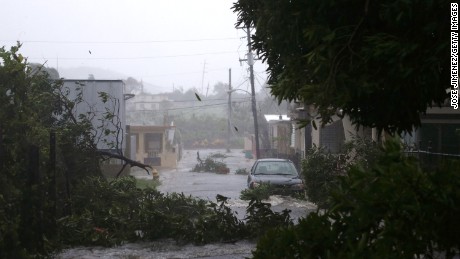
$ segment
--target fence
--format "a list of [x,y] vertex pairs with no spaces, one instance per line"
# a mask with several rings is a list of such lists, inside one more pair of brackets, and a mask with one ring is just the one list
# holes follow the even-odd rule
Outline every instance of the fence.
[[[423,169],[430,170],[436,169],[444,163],[447,163],[448,161],[455,160],[460,161],[460,154],[453,154],[439,153],[421,150],[407,150],[403,152],[406,156],[415,157],[419,161],[420,165]],[[260,152],[260,158],[275,158],[288,159],[292,161],[299,172],[301,171],[301,166],[302,156],[300,153],[290,154],[286,154],[278,153],[276,149],[261,149]]]
[[404,154],[409,157],[413,157],[417,158],[422,168],[428,170],[432,170],[437,168],[443,164],[446,163],[451,160],[455,160],[460,161],[460,155],[458,154],[452,154],[438,153],[420,150],[412,150],[408,151],[404,151]]
[[[42,236],[51,236],[56,233],[57,204],[56,185],[56,137],[54,132],[50,132],[49,147],[49,157],[40,157],[40,147],[35,145],[28,145],[22,149],[18,149],[23,152],[23,163],[11,170],[11,163],[6,162],[7,156],[10,162],[11,158],[7,154],[7,149],[4,142],[5,138],[2,133],[2,129],[0,127],[0,172],[4,174],[2,179],[5,179],[12,188],[3,190],[2,194],[6,194],[7,207],[15,207],[16,209],[1,210],[1,216],[11,221],[13,225],[16,224],[18,237],[16,237],[22,248],[40,253],[44,251],[46,246]],[[47,164],[46,168],[41,164]],[[15,237],[9,237],[12,241]],[[7,243],[10,241],[4,241],[3,244]],[[48,163],[44,161],[48,159]]]

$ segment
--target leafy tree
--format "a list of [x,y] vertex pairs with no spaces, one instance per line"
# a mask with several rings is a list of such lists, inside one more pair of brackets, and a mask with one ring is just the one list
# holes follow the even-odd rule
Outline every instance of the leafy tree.
[[400,143],[392,140],[385,143],[384,152],[370,168],[365,169],[360,165],[351,166],[345,176],[340,177],[338,187],[330,192],[330,208],[310,214],[293,227],[273,230],[259,240],[254,258],[455,258],[460,250],[460,225],[458,221],[460,214],[460,193],[458,189],[460,178],[458,173],[459,161],[449,161],[432,171],[422,170],[414,157],[406,157],[401,151]]
[[132,77],[128,77],[125,81],[124,79],[125,87],[125,91],[128,93],[134,93],[139,92],[143,90],[143,83],[138,81],[134,78]]
[[[76,115],[75,106],[84,104],[80,93],[73,99],[69,98],[69,89],[64,88],[61,80],[52,79],[43,66],[32,65],[19,53],[20,43],[7,51],[4,47],[0,48],[0,258],[21,258],[29,256],[38,256],[46,254],[57,236],[56,219],[72,213],[72,189],[79,181],[87,176],[101,176],[100,163],[102,157],[114,157],[122,160],[131,165],[138,164],[145,169],[146,166],[117,154],[97,150],[97,139],[101,139],[91,120],[95,115],[90,112]],[[119,120],[112,110],[106,110],[103,119],[99,119],[103,128],[110,123],[118,125]],[[55,158],[51,157],[50,132],[55,132],[56,146]],[[104,93],[100,93],[102,101],[108,101],[110,97]],[[119,134],[120,132],[102,130],[103,134]],[[51,242],[46,243],[44,238]]]
[[306,193],[309,200],[317,204],[321,208],[328,208],[329,191],[337,187],[337,183],[340,176],[346,175],[346,172],[353,166],[359,165],[367,170],[373,165],[381,153],[380,147],[374,142],[368,139],[355,137],[352,141],[346,142],[343,146],[339,154],[333,154],[323,147],[318,148],[314,147],[307,151],[305,158],[302,162],[302,174],[305,180],[306,186]]
[[434,104],[440,105],[447,97],[446,90],[449,86],[449,24],[450,2],[446,0],[438,1],[410,0],[359,1],[309,0],[276,1],[254,0],[240,0],[234,4],[233,9],[238,15],[237,25],[254,26],[256,31],[252,38],[252,46],[268,66],[270,91],[279,101],[297,99],[317,106],[324,125],[330,121],[332,116],[341,110],[341,115],[349,115],[354,124],[372,127],[392,133],[399,133],[412,130],[414,126],[420,126],[419,115]]
[[218,98],[224,98],[228,96],[228,94],[227,92],[229,87],[227,86],[229,85],[221,82],[219,82],[215,84],[213,90],[213,94]]
[[[53,219],[66,212],[70,185],[52,184],[53,179],[71,184],[80,177],[100,174],[99,165],[95,157],[94,140],[91,134],[91,123],[84,119],[77,120],[72,112],[75,103],[66,97],[60,80],[52,80],[44,68],[36,65],[29,66],[26,59],[18,52],[20,45],[12,47],[10,51],[0,48],[0,203],[0,257],[13,258],[22,257],[32,254],[38,255],[46,253],[47,248],[42,240],[44,235],[51,241],[55,236]],[[50,131],[56,131],[57,152],[56,163],[50,163]],[[55,201],[53,188],[56,188],[61,197],[60,202]],[[58,209],[54,212],[50,211],[53,207]]]

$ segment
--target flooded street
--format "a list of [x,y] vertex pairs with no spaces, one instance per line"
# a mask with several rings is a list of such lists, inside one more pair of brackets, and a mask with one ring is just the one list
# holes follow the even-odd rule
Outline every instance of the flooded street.
[[[238,198],[240,193],[246,186],[246,175],[235,175],[235,171],[240,168],[250,169],[253,163],[254,159],[245,159],[241,150],[233,151],[230,153],[226,153],[225,150],[211,150],[185,150],[182,158],[177,169],[171,170],[165,170],[160,172],[160,180],[162,184],[157,188],[162,192],[177,192],[191,195],[197,197],[214,201],[217,193],[230,198],[233,200]],[[204,160],[207,157],[212,154],[221,154],[227,156],[226,158],[215,158],[215,160],[226,163],[230,170],[230,174],[221,174],[202,172],[191,172],[192,168],[197,164],[197,152],[199,152],[200,158]]]
[[113,258],[128,259],[166,259],[173,258],[177,259],[182,258],[198,258],[221,259],[237,259],[250,257],[251,251],[255,246],[253,242],[242,241],[231,244],[210,244],[202,246],[188,245],[181,246],[176,244],[173,240],[159,240],[161,241],[138,243],[131,243],[116,247],[111,248],[101,247],[97,247],[87,248],[87,247],[67,249],[58,254],[55,258],[78,259],[94,259],[98,258],[109,259]]
[[[216,195],[219,194],[230,198],[228,204],[237,213],[240,219],[243,219],[248,202],[239,198],[241,191],[247,188],[247,175],[240,175],[235,173],[237,169],[243,169],[250,170],[255,160],[253,159],[246,159],[242,150],[233,150],[229,153],[222,149],[205,149],[203,150],[185,150],[182,158],[177,169],[171,170],[165,170],[160,172],[160,178],[161,184],[158,189],[163,193],[174,192],[182,193],[209,200],[216,202]],[[314,204],[304,201],[297,200],[290,197],[286,197],[275,195],[265,202],[272,204],[272,209],[279,212],[285,209],[291,210],[291,217],[297,219],[316,209]],[[217,161],[224,162],[230,169],[230,174],[222,174],[199,172],[191,172],[192,168],[197,164],[197,151],[203,160],[212,154],[220,154],[225,155],[225,158],[216,158]]]
[[[245,169],[249,171],[255,159],[246,159],[242,150],[232,150],[229,154],[224,150],[211,150],[184,150],[182,159],[176,169],[163,169],[159,171],[161,185],[157,189],[164,193],[178,192],[215,202],[217,194],[229,197],[228,206],[237,213],[238,218],[243,219],[248,201],[241,200],[239,197],[242,190],[246,189],[247,176],[234,173],[239,169]],[[65,250],[58,254],[55,258],[84,258],[88,259],[97,258],[217,258],[246,258],[251,256],[251,250],[255,248],[255,243],[247,241],[240,241],[235,243],[217,244],[210,244],[202,246],[187,245],[179,246],[172,240],[159,240],[161,241],[128,244],[111,248],[96,247],[90,248],[84,247]],[[291,210],[291,217],[295,220],[306,215],[317,208],[313,204],[292,198],[275,195],[265,202],[272,204],[273,211]],[[220,174],[204,172],[190,172],[197,163],[197,151],[203,160],[211,154],[222,154],[226,157],[214,159],[226,163],[230,170],[229,174]],[[152,178],[143,171],[136,171],[133,175],[139,178]]]

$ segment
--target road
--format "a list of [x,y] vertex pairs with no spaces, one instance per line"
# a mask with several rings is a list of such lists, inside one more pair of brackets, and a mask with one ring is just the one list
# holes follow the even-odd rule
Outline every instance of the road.
[[[204,149],[206,150],[188,150],[184,151],[183,157],[176,169],[160,171],[160,178],[161,184],[158,189],[162,192],[166,193],[177,192],[209,200],[214,201],[217,194],[229,197],[229,206],[238,213],[239,218],[244,218],[245,210],[249,202],[242,200],[239,197],[242,190],[246,189],[247,185],[247,176],[236,174],[236,170],[245,168],[248,172],[254,163],[254,159],[246,159],[242,150],[232,150],[228,153],[224,150]],[[291,217],[295,219],[306,215],[310,212],[316,210],[316,206],[309,202],[276,195],[265,201],[270,203],[274,211],[281,211],[285,209],[291,210]],[[230,170],[230,174],[221,174],[201,172],[191,172],[192,168],[197,164],[197,151],[203,160],[212,154],[220,154],[225,155],[225,158],[217,158],[216,160],[226,163]]]

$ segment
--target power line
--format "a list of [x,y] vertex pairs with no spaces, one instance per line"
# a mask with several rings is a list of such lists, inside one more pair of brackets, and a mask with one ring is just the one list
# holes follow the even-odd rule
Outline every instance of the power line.
[[49,60],[53,60],[57,59],[62,60],[127,60],[148,59],[157,59],[166,58],[187,57],[195,56],[212,55],[235,53],[235,51],[221,51],[219,52],[198,53],[192,54],[173,55],[155,56],[151,56],[129,57],[54,57],[48,58],[50,57],[43,57],[39,58],[35,57],[28,57],[28,59],[32,59],[34,60],[38,59],[42,60],[44,59]]
[[[210,107],[214,106],[227,105],[228,103],[226,102],[224,103],[212,104],[197,106],[182,107],[166,109],[162,110],[131,110],[126,112],[137,112],[150,111],[154,112],[153,111],[159,112],[157,111],[170,111],[186,109],[201,109],[205,107]],[[248,101],[244,101],[234,102],[237,103],[241,103],[250,102],[249,99]]]
[[[143,44],[162,43],[185,42],[196,42],[211,41],[234,40],[239,40],[239,38],[231,37],[226,38],[212,38],[192,39],[188,39],[166,40],[158,40],[136,41],[71,41],[49,40],[28,40],[18,41],[21,43],[35,43],[58,44]],[[0,40],[0,41],[5,42],[16,42],[19,40]]]
[[[166,101],[168,101],[172,103],[179,102],[201,102],[199,101],[195,99],[191,100],[169,100],[154,102],[149,101],[137,102],[132,102],[133,104],[137,104],[154,103],[162,103]],[[202,102],[209,101],[228,100],[225,98],[217,98],[215,99],[204,99],[200,101]],[[238,98],[234,98],[240,100],[250,99],[250,97],[242,97]]]

